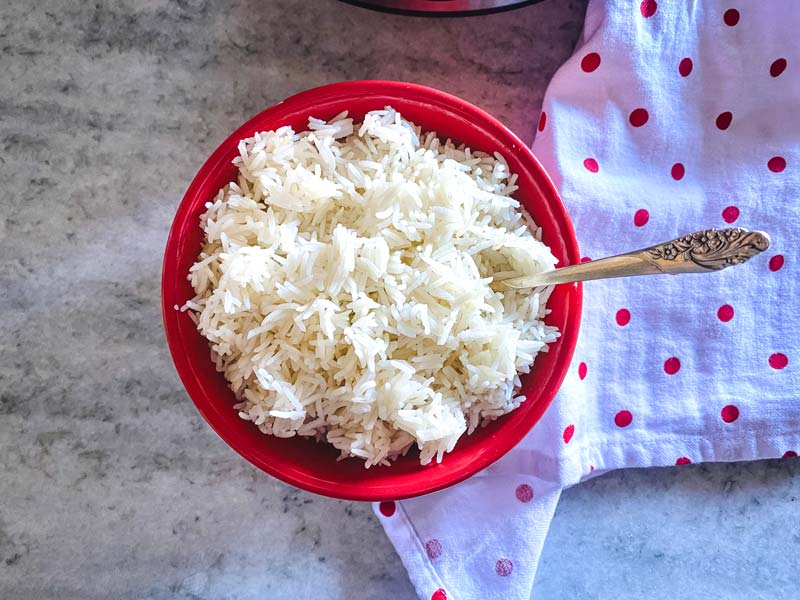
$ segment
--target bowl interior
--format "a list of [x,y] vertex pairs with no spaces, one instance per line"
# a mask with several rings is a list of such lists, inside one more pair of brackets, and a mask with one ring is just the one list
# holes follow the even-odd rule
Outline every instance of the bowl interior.
[[501,152],[518,178],[517,196],[543,230],[543,239],[563,266],[579,261],[577,242],[569,217],[552,183],[526,146],[501,124],[482,111],[457,98],[429,88],[397,82],[366,81],[335,84],[304,92],[260,113],[234,132],[211,156],[194,179],[178,209],[167,243],[163,268],[162,303],[167,338],[175,364],[186,389],[204,418],[231,447],[258,467],[284,481],[310,491],[334,497],[362,500],[400,499],[428,493],[456,483],[486,467],[511,449],[541,417],[558,389],[569,366],[578,333],[581,303],[580,285],[559,285],[547,304],[552,311],[546,320],[563,334],[546,352],[537,356],[531,373],[522,378],[522,391],[528,399],[517,410],[460,439],[454,451],[445,456],[442,463],[422,467],[414,450],[388,467],[365,468],[359,459],[337,461],[338,453],[333,447],[303,438],[280,439],[260,433],[252,423],[240,419],[232,406],[236,402],[224,379],[210,360],[208,345],[187,314],[174,310],[194,295],[186,275],[199,252],[203,235],[198,223],[205,204],[237,174],[231,162],[236,155],[238,141],[260,131],[290,125],[299,131],[305,130],[308,116],[329,119],[345,109],[357,120],[369,111],[391,105],[415,124],[478,150]]

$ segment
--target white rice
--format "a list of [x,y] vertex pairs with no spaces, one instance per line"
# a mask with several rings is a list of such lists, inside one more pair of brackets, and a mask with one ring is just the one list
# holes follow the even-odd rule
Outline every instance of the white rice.
[[494,293],[489,286],[493,273],[552,270],[557,260],[528,230],[538,231],[513,198],[515,178],[499,153],[491,156],[438,140],[434,132],[423,133],[389,107],[368,113],[360,125],[342,113],[329,122],[309,118],[309,131],[297,133],[288,127],[258,134],[239,143],[238,179],[222,189],[201,218],[206,244],[188,276],[197,295],[183,306],[196,320],[199,331],[209,340],[218,370],[223,372],[238,400],[235,409],[264,433],[281,437],[312,436],[336,446],[342,457],[357,456],[368,466],[388,463],[417,443],[423,465],[453,449],[460,435],[519,406],[525,397],[515,395],[520,373],[527,373],[535,356],[559,335],[542,322],[548,290]]

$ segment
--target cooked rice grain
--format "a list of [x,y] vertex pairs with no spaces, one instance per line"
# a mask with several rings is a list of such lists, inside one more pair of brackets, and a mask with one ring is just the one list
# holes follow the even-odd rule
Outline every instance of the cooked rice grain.
[[557,260],[528,230],[538,231],[513,197],[516,179],[500,154],[489,155],[441,142],[434,132],[423,133],[389,107],[368,113],[360,125],[343,113],[328,122],[310,118],[307,132],[297,133],[287,126],[239,142],[238,179],[221,190],[200,219],[205,236],[203,249],[188,275],[196,294],[183,308],[196,318],[198,330],[209,340],[217,368],[224,373],[238,401],[235,408],[264,433],[281,437],[312,436],[335,445],[343,457],[358,456],[368,466],[388,463],[417,443],[423,465],[452,450],[461,435],[519,406],[525,398],[515,395],[520,373],[527,373],[536,354],[559,334],[542,322],[549,290],[496,293],[488,287],[493,273],[552,270]]

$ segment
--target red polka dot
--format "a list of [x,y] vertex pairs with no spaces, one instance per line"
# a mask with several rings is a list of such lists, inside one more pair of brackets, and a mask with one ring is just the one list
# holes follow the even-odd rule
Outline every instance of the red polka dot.
[[679,371],[681,367],[681,363],[678,357],[669,357],[664,363],[663,368],[665,372],[669,375],[674,375]]
[[435,591],[431,596],[431,600],[447,600],[447,595],[444,589],[440,588]]
[[786,160],[782,157],[776,156],[769,159],[767,165],[769,170],[775,173],[779,173],[783,171],[786,167]]
[[638,209],[634,215],[634,225],[637,227],[641,227],[645,225],[649,220],[649,212],[645,209]]
[[684,177],[685,173],[685,166],[681,163],[675,163],[671,169],[671,175],[674,180],[679,181]]
[[784,58],[779,58],[774,61],[770,66],[769,72],[772,77],[778,77],[783,73],[787,66],[787,60]]
[[546,113],[543,110],[540,115],[540,117],[538,125],[538,131],[541,131],[540,132],[544,130],[546,125],[547,117]]
[[589,171],[596,174],[599,170],[599,166],[597,162],[594,158],[586,158],[583,163],[584,167]]
[[528,503],[533,499],[534,493],[533,489],[530,485],[526,484],[521,484],[517,486],[515,491],[515,495],[518,500],[523,503]]
[[720,321],[725,322],[729,322],[734,316],[734,311],[733,307],[727,304],[723,304],[717,311],[717,315]]
[[386,517],[390,517],[394,514],[396,509],[396,505],[394,501],[384,501],[379,504],[379,509],[380,513]]
[[787,366],[789,361],[787,356],[782,353],[774,353],[769,357],[768,361],[770,366],[774,369],[779,370],[783,369]]
[[643,0],[640,5],[640,11],[643,17],[648,18],[654,15],[657,10],[658,6],[656,0]]
[[733,117],[731,111],[726,111],[719,114],[716,119],[715,122],[718,129],[723,130],[728,129],[732,122]]
[[617,413],[614,418],[614,421],[617,426],[621,428],[627,427],[631,423],[633,418],[631,412],[626,410],[622,410]]
[[587,374],[587,370],[588,370],[587,366],[585,362],[581,362],[578,367],[578,373],[580,380],[584,380]]
[[733,9],[729,9],[724,13],[723,18],[725,24],[732,27],[736,25],[739,21],[740,17],[738,10],[731,8]]
[[600,66],[601,62],[601,58],[599,54],[595,52],[592,52],[585,55],[581,61],[581,68],[584,72],[589,73],[593,72]]
[[729,206],[722,210],[721,214],[723,219],[726,223],[732,223],[738,219],[740,212],[737,206]]
[[591,258],[587,256],[583,256],[580,261],[581,263],[590,262],[591,260]]
[[691,464],[692,461],[687,457],[680,457],[676,460],[675,464],[678,465],[684,465]]
[[790,458],[794,458],[798,456],[798,452],[791,450],[787,450],[781,457],[785,459]]
[[784,258],[782,254],[778,254],[770,258],[769,265],[769,269],[774,272],[779,270],[783,267],[784,263]]
[[619,326],[623,326],[627,325],[630,321],[631,315],[628,309],[623,308],[617,311],[616,316],[616,321]]
[[739,417],[740,413],[738,408],[734,405],[727,405],[721,409],[721,416],[722,420],[726,423],[732,423],[736,421]]
[[495,566],[495,570],[496,574],[503,577],[507,576],[511,574],[513,570],[513,564],[511,560],[504,558],[497,560]]
[[688,57],[684,57],[680,62],[678,67],[679,73],[682,77],[686,77],[692,72],[693,68],[693,61]]
[[569,424],[564,430],[562,436],[564,443],[568,444],[572,438],[574,434],[574,428],[575,430],[574,424]]
[[441,542],[436,538],[428,540],[425,544],[425,548],[427,556],[432,560],[434,560],[442,555],[443,549]]
[[631,112],[629,116],[629,120],[630,124],[634,127],[640,127],[647,123],[649,119],[649,114],[647,110],[643,108],[636,108]]

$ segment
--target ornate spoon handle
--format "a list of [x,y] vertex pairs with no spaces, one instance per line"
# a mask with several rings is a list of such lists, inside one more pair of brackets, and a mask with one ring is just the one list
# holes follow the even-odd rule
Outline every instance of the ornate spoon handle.
[[742,263],[769,247],[770,241],[766,232],[750,231],[740,228],[712,229],[695,232],[664,243],[640,250],[531,275],[517,276],[495,281],[492,285],[496,290],[523,289],[555,284],[610,278],[657,274],[702,273],[720,270],[729,266]]

